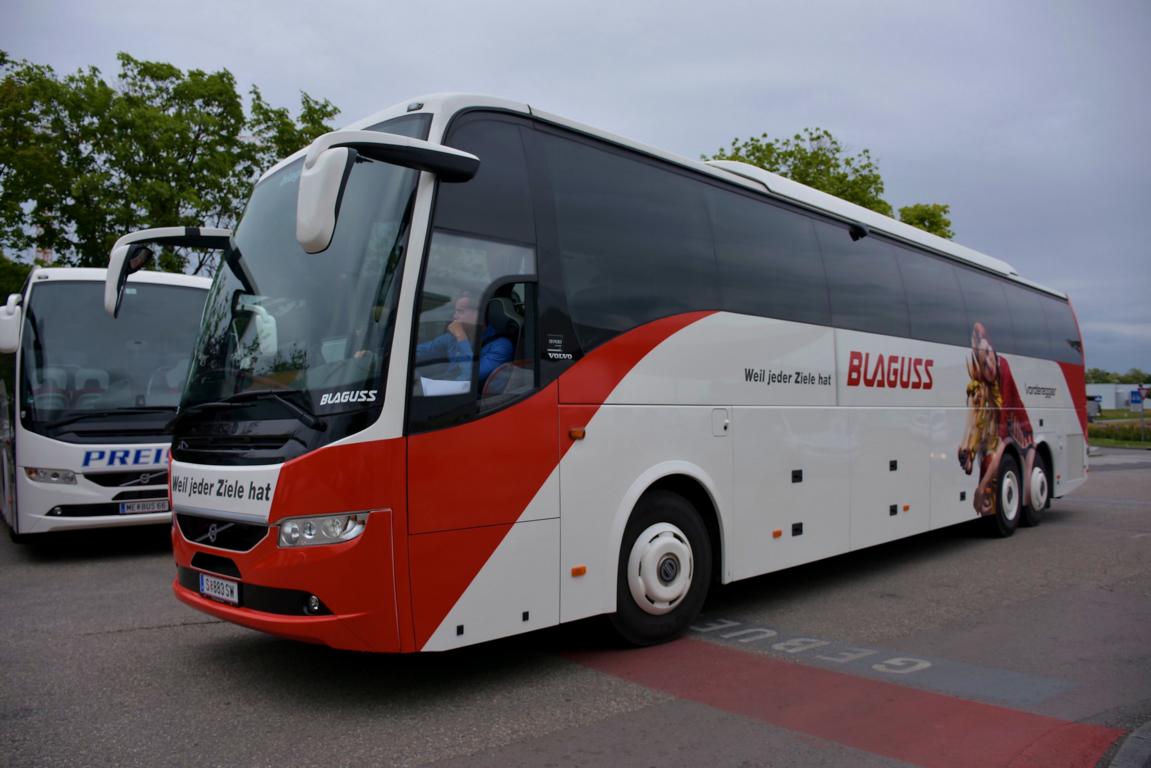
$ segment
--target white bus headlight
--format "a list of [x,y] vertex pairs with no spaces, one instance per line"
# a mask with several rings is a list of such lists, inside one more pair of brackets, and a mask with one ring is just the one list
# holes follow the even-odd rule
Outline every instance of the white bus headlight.
[[26,473],[28,478],[34,481],[47,483],[64,484],[76,484],[76,477],[73,471],[58,469],[38,468],[26,467]]
[[279,522],[279,547],[292,547],[340,543],[357,538],[363,532],[369,513],[345,514],[292,519]]

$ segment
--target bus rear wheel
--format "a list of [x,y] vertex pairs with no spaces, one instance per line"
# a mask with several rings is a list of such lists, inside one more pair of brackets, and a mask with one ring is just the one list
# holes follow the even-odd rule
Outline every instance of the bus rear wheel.
[[1004,538],[1011,536],[1018,526],[1023,507],[1022,486],[1018,464],[1015,458],[1008,453],[1001,458],[995,492],[995,513],[987,518],[990,533],[995,537]]
[[1042,520],[1044,510],[1050,505],[1051,491],[1050,471],[1046,461],[1042,455],[1036,455],[1029,480],[1029,490],[1028,497],[1022,508],[1021,524],[1026,527],[1033,527],[1039,524]]
[[669,640],[685,631],[701,610],[709,588],[712,569],[712,554],[707,529],[693,505],[681,496],[668,491],[655,491],[645,495],[636,506],[625,530],[619,557],[617,577],[617,609],[611,620],[616,632],[628,643],[639,646],[651,645]]

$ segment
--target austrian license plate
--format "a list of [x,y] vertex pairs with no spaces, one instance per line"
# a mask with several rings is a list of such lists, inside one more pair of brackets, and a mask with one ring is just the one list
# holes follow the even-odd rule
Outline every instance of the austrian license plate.
[[204,574],[200,574],[200,592],[203,596],[237,606],[239,601],[238,588],[239,584],[236,582],[211,576]]
[[169,511],[168,501],[165,499],[160,500],[156,500],[125,502],[121,502],[119,506],[119,513],[123,515],[148,513],[165,512]]

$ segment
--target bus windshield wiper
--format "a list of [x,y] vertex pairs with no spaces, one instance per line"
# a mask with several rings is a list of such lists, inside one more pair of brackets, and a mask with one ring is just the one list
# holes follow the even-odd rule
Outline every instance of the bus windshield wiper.
[[90,418],[97,418],[124,415],[128,415],[171,412],[176,410],[174,406],[157,406],[153,407],[133,407],[91,410],[73,414],[44,424],[48,428],[55,428]]
[[204,410],[216,409],[232,407],[250,401],[273,400],[281,404],[295,415],[297,419],[309,427],[318,431],[324,431],[327,426],[326,421],[316,416],[305,404],[294,402],[285,395],[293,390],[286,391],[263,389],[240,392],[218,401],[212,401],[195,404],[181,409],[177,415],[177,420],[189,414]]

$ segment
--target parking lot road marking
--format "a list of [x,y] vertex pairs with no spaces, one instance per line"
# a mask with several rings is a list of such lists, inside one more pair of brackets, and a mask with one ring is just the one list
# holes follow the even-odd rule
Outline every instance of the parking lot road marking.
[[955,768],[974,765],[1020,768],[1092,766],[1125,731],[1092,724],[1077,723],[787,661],[690,638],[642,650],[569,654],[567,658],[593,669],[687,700],[696,701],[728,712],[851,747],[930,768]]

